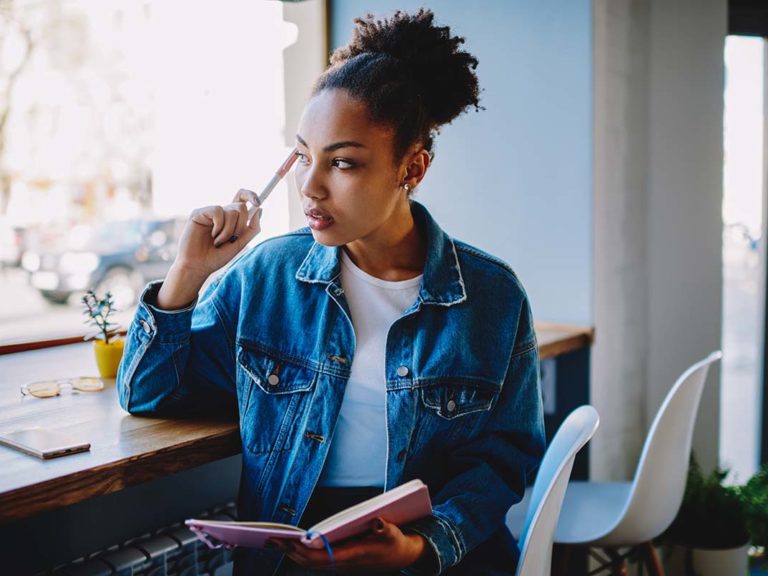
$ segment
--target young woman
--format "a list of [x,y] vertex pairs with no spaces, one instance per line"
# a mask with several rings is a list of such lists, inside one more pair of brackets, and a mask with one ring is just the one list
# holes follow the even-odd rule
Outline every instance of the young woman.
[[298,128],[296,182],[309,227],[259,244],[214,279],[199,300],[197,295],[207,277],[230,261],[259,231],[260,209],[248,192],[240,192],[230,205],[195,209],[186,225],[175,262],[164,281],[148,284],[129,332],[118,379],[121,404],[133,414],[189,414],[231,408],[238,409],[243,449],[243,469],[238,509],[240,518],[308,525],[332,513],[416,477],[428,484],[434,505],[433,515],[401,527],[380,521],[363,537],[333,546],[334,567],[326,552],[280,541],[270,550],[236,550],[236,574],[311,573],[332,569],[340,573],[475,574],[512,573],[517,557],[516,544],[502,523],[507,509],[521,498],[529,475],[539,463],[544,447],[537,346],[528,300],[515,274],[503,261],[449,237],[411,195],[430,168],[435,130],[478,102],[477,59],[459,48],[464,40],[433,24],[433,13],[423,9],[413,16],[399,12],[387,20],[359,19],[352,42],[334,53],[330,67],[317,81]]

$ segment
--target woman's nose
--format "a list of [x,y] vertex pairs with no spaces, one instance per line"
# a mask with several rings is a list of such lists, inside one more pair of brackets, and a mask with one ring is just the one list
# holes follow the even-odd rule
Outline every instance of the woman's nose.
[[314,167],[310,167],[301,173],[297,172],[297,185],[302,195],[314,199],[323,198],[327,195],[327,191],[317,171]]

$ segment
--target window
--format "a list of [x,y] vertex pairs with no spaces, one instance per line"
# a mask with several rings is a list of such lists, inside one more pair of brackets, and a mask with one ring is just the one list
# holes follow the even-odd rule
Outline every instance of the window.
[[725,48],[726,79],[724,129],[723,269],[723,360],[721,392],[720,461],[732,470],[735,482],[744,482],[757,471],[759,460],[761,362],[764,294],[760,294],[765,273],[759,246],[764,245],[765,227],[763,220],[763,114],[765,94],[763,90],[765,41],[761,38],[727,36]]
[[[324,64],[324,18],[324,2],[295,4],[247,1],[180,3],[152,0],[4,0],[0,4],[0,120],[0,168],[0,345],[86,334],[79,300],[86,289],[112,290],[120,308],[118,320],[126,329],[135,311],[136,300],[147,281],[163,278],[173,260],[178,236],[192,208],[229,203],[238,188],[261,189],[292,146],[297,106],[302,106],[312,80]],[[262,219],[262,233],[254,243],[298,226],[289,198],[289,182],[283,182],[271,197]]]

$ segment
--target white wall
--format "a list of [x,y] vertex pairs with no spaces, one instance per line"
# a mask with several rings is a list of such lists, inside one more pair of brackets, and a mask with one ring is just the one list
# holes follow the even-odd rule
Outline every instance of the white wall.
[[603,416],[600,429],[591,442],[591,464],[593,476],[606,479],[627,479],[633,474],[646,429],[647,416],[645,407],[648,353],[648,305],[647,286],[648,264],[646,241],[648,169],[649,2],[633,0],[595,0],[593,7],[594,51],[594,272],[594,318],[596,337],[592,353],[592,398],[597,409]]
[[371,13],[388,16],[398,9],[413,11],[424,5],[433,9],[437,23],[466,38],[465,48],[479,59],[477,70],[482,90],[481,103],[487,110],[462,115],[436,138],[436,159],[415,198],[423,202],[449,233],[507,260],[517,272],[529,293],[535,319],[588,325],[592,324],[592,125],[592,75],[591,4],[589,0],[551,0],[545,3],[528,0],[479,0],[472,2],[457,0],[332,0],[332,45],[344,44],[351,38],[353,17]]
[[[649,263],[649,395],[645,404],[651,413],[659,406],[673,380],[693,361],[720,347],[722,298],[722,167],[724,67],[724,42],[727,29],[727,0],[653,0],[651,11],[650,140],[648,247]],[[705,466],[715,465],[718,456],[719,365],[704,392],[693,446]]]
[[[593,351],[593,400],[604,417],[602,429],[593,441],[592,474],[600,479],[626,478],[634,468],[645,432],[673,381],[689,365],[720,346],[722,282],[721,247],[723,76],[723,51],[727,19],[727,0],[595,0],[595,95],[595,246],[594,307],[596,342]],[[702,400],[693,448],[706,468],[715,465],[718,453],[719,365],[712,372]]]

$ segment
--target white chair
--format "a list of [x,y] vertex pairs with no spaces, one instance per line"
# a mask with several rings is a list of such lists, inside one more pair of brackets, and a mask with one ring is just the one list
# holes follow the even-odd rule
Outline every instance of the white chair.
[[[600,569],[615,570],[623,569],[630,552],[639,552],[650,573],[663,576],[663,570],[651,541],[667,529],[676,515],[682,501],[686,481],[695,420],[709,366],[721,358],[721,352],[717,351],[688,368],[676,381],[657,412],[646,438],[634,478],[631,482],[600,482],[574,481],[568,485],[555,533],[554,542],[558,545],[563,545],[562,570],[566,570],[567,555],[575,547],[584,547],[601,565]],[[507,516],[507,524],[513,534],[519,533],[525,511],[525,503],[529,498],[528,492],[522,503],[512,508]],[[602,549],[607,558],[597,553],[597,549]]]
[[546,451],[532,489],[531,501],[522,535],[518,540],[521,552],[515,576],[549,576],[552,556],[554,529],[557,523],[563,498],[570,476],[576,454],[591,438],[598,427],[599,419],[597,411],[591,406],[585,405],[576,409],[568,415],[559,428]]

